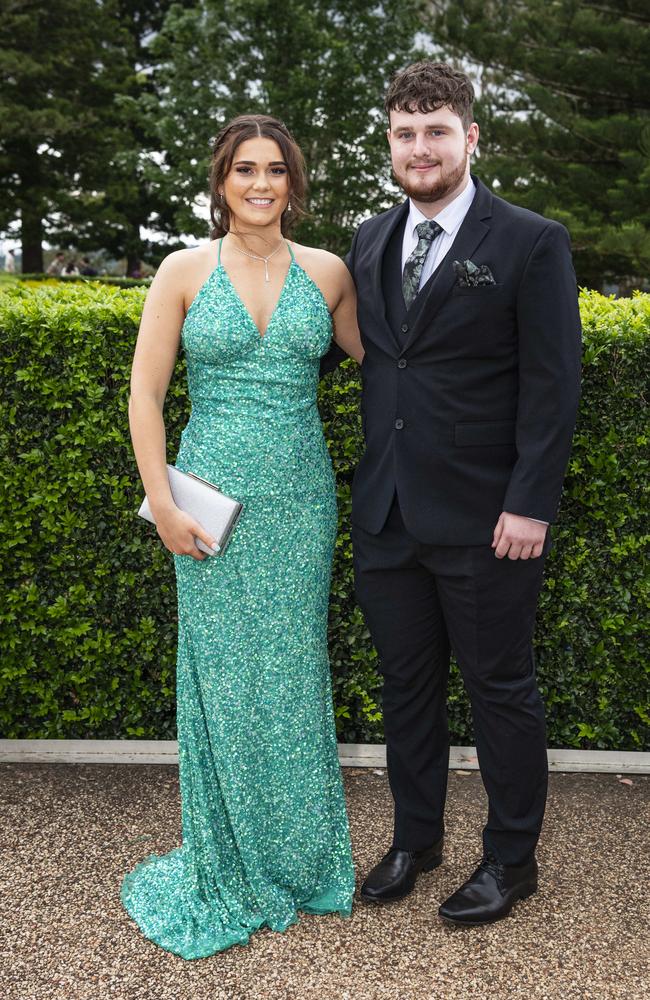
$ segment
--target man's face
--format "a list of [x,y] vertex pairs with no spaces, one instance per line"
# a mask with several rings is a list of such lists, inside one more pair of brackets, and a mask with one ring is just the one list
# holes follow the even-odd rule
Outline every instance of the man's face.
[[472,123],[466,133],[459,117],[447,106],[434,111],[425,113],[396,110],[390,111],[390,127],[387,133],[391,154],[393,171],[396,179],[405,192],[415,203],[428,204],[452,197],[464,187],[469,173],[469,155],[475,150],[478,140],[478,124]]

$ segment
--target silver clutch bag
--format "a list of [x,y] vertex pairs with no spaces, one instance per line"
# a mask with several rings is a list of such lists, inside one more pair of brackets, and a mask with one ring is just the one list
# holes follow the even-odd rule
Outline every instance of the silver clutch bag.
[[[218,552],[208,548],[203,541],[195,537],[197,548],[210,555],[223,555],[227,547],[242,511],[244,505],[221,492],[217,486],[190,472],[183,472],[173,466],[167,465],[171,493],[177,507],[195,518],[206,531],[213,535],[220,548]],[[156,523],[150,509],[148,499],[146,496],[138,512],[140,516],[152,523]]]

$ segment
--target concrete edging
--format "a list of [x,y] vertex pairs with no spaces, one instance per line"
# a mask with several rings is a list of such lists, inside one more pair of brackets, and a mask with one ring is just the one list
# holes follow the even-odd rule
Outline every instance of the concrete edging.
[[[33,763],[164,764],[176,764],[178,760],[177,741],[131,740],[20,740],[0,739],[0,762]],[[548,749],[550,771],[643,774],[650,773],[650,752],[596,751],[561,749]],[[339,758],[341,766],[382,768],[386,766],[385,745],[359,744],[338,744]],[[450,769],[478,770],[475,747],[451,747],[450,752]]]

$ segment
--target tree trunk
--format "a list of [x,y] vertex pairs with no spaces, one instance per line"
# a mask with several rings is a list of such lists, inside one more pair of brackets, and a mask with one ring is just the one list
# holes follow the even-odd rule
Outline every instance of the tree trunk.
[[43,224],[38,205],[23,204],[21,215],[22,220],[21,231],[22,259],[22,273],[42,273],[44,269],[42,245],[43,231]]
[[125,252],[127,260],[126,267],[126,275],[129,276],[135,271],[139,271],[141,266],[142,243],[140,225],[131,219],[126,240]]
[[43,237],[43,223],[42,200],[40,194],[40,164],[37,151],[27,146],[23,152],[20,176],[20,203],[21,225],[22,273],[42,273],[44,269],[42,245]]

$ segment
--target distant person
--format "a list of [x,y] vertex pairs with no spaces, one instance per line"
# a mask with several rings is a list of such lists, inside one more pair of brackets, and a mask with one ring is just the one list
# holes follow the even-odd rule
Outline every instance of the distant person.
[[142,269],[142,263],[138,259],[130,271],[127,276],[134,279],[139,279],[143,277],[144,273]]
[[5,272],[13,274],[16,270],[15,257],[15,252],[12,250],[8,250],[5,256],[4,267]]
[[74,259],[71,259],[63,269],[63,275],[79,275],[80,272]]
[[57,252],[48,267],[46,273],[52,276],[60,276],[65,265],[65,254],[62,252]]
[[87,257],[82,257],[79,264],[79,274],[83,276],[98,276],[98,271],[91,264]]

